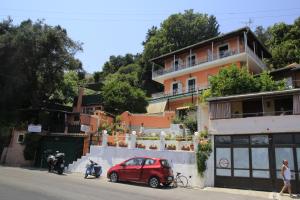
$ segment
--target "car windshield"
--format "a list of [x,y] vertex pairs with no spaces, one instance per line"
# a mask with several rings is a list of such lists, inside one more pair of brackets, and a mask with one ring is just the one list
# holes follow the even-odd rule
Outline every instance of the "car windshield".
[[160,161],[162,166],[165,167],[170,167],[170,166],[167,160],[162,160]]

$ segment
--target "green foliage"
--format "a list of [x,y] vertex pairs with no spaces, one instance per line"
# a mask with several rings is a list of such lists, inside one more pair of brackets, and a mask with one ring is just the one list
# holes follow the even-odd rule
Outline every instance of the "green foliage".
[[126,81],[122,75],[118,75],[118,76],[107,79],[103,87],[103,103],[106,111],[117,114],[119,114],[125,111],[127,111],[141,113],[146,111],[146,107],[148,103],[147,104],[145,93],[140,89],[129,83],[131,81]]
[[146,100],[146,96],[144,92],[140,87],[140,77],[141,69],[139,65],[135,64],[129,64],[125,66],[120,66],[117,71],[113,74],[108,75],[105,80],[104,85],[102,88],[103,103],[106,111],[117,114],[127,111],[139,113],[145,112],[148,104]]
[[175,116],[172,120],[173,125],[174,124],[178,124],[182,123],[182,120],[177,116]]
[[189,129],[191,133],[193,133],[197,131],[197,121],[196,117],[192,115],[189,115],[185,117],[183,121],[184,126]]
[[209,89],[205,89],[201,94],[199,97],[200,103],[204,103],[207,102],[207,98],[211,97],[212,96],[212,92],[210,88]]
[[127,66],[127,65],[135,63],[139,56],[138,54],[136,55],[131,54],[127,54],[124,56],[119,55],[117,56],[113,56],[115,55],[110,56],[109,61],[106,62],[103,67],[103,71],[102,71],[104,76],[108,75],[109,74],[113,74],[117,72],[122,66]]
[[6,124],[0,123],[0,155],[2,155],[2,152],[5,146],[6,148],[9,144],[11,139],[11,135],[12,129],[10,125]]
[[271,67],[276,68],[280,68],[288,65],[295,62],[298,63],[300,62],[300,17],[298,17],[293,24],[277,23],[265,29],[261,27],[257,27],[256,32],[258,36],[264,43],[268,48],[272,54],[272,58],[268,59],[267,62]]
[[204,173],[207,167],[206,164],[206,162],[210,155],[212,151],[212,147],[211,142],[210,140],[206,141],[203,141],[198,144],[198,148],[197,149],[196,154],[197,170],[201,177],[202,176],[203,178],[204,174]]
[[42,136],[37,134],[31,134],[29,133],[25,135],[25,139],[24,144],[26,145],[24,150],[23,153],[25,160],[34,160],[36,152],[39,147],[40,141],[42,138]]
[[225,96],[239,94],[244,94],[254,92],[273,91],[278,90],[282,90],[286,87],[284,81],[274,81],[268,72],[264,72],[259,75],[255,77],[247,71],[246,67],[239,68],[234,65],[221,69],[217,75],[210,77],[211,91],[211,96],[216,97],[221,96]]
[[0,82],[0,89],[1,93],[0,104],[0,117],[5,118],[6,113],[10,113],[15,110],[31,107],[35,108],[40,106],[42,103],[52,101],[61,102],[65,99],[58,99],[53,94],[63,86],[64,82],[64,72],[70,70],[78,70],[82,67],[80,61],[74,58],[75,53],[82,50],[81,45],[68,37],[66,30],[59,26],[50,26],[41,21],[33,22],[30,20],[24,21],[19,25],[13,25],[11,18],[0,23]]

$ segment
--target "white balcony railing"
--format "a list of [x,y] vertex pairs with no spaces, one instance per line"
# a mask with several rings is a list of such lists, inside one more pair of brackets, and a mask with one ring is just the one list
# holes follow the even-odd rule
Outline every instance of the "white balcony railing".
[[253,51],[253,50],[248,47],[247,46],[246,51],[255,61],[258,65],[264,67],[262,68],[266,68],[266,67],[265,63],[261,60],[262,59],[258,57]]
[[209,132],[213,134],[233,134],[231,133],[238,134],[243,134],[277,132],[298,132],[300,131],[299,127],[300,115],[279,115],[275,116],[262,116],[242,118],[218,119],[210,120]]
[[206,57],[207,58],[197,59],[189,63],[190,62],[184,62],[181,64],[168,68],[165,69],[165,68],[154,71],[152,71],[152,78],[166,74],[176,71],[179,71],[183,69],[189,68],[205,63],[210,62],[221,59],[241,53],[235,50],[227,50],[225,51],[220,52],[217,54],[211,54]]
[[177,95],[186,94],[197,93],[195,92],[200,91],[209,88],[209,85],[207,84],[201,84],[199,85],[195,85],[193,86],[180,88],[169,91],[162,92],[156,93],[155,93],[151,95],[152,99],[155,99],[163,97],[168,97]]

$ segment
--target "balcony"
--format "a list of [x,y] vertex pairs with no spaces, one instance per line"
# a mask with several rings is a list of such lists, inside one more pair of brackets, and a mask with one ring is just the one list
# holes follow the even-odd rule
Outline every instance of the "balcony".
[[250,134],[289,132],[299,132],[300,130],[299,124],[300,118],[300,89],[290,89],[290,90],[270,92],[266,92],[249,94],[215,98],[209,99],[210,121],[209,130],[211,134],[221,135],[232,134]]
[[201,91],[210,87],[208,86],[210,85],[204,84],[200,85],[193,85],[189,87],[184,87],[180,89],[176,89],[169,91],[161,92],[152,94],[151,96],[152,100],[158,99],[161,98],[168,98],[174,96],[190,95],[195,94],[199,91]]
[[174,66],[169,68],[163,68],[152,72],[152,79],[163,84],[164,80],[177,76],[183,75],[187,73],[191,73],[209,68],[230,63],[233,63],[241,61],[246,62],[248,55],[250,65],[253,67],[253,72],[258,71],[258,72],[262,69],[266,69],[266,65],[262,61],[253,51],[251,48],[247,47],[245,48],[240,48],[240,50],[232,49],[220,52],[217,54],[211,54],[206,57],[201,59],[197,59],[192,62],[184,62],[183,64]]

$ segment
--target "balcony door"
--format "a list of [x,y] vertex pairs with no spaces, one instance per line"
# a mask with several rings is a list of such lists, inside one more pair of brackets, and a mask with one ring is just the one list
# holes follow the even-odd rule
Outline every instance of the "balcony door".
[[227,51],[228,53],[229,48],[228,44],[224,44],[226,45],[219,46],[218,51],[219,49],[219,58],[222,58],[227,56]]

